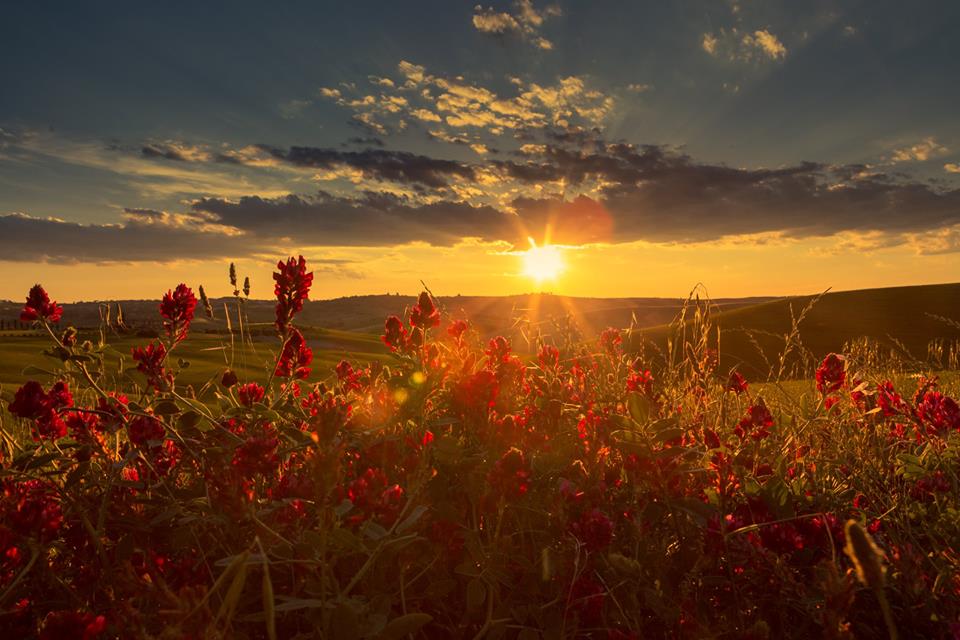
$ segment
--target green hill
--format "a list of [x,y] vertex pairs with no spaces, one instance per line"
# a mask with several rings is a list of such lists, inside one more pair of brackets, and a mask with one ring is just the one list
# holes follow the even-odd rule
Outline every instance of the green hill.
[[[921,361],[937,366],[956,368],[949,358],[950,346],[956,347],[960,338],[960,324],[947,323],[943,318],[960,322],[960,283],[873,289],[827,293],[814,302],[815,296],[789,297],[713,314],[712,319],[720,329],[721,370],[735,366],[756,378],[763,378],[779,366],[777,361],[793,325],[793,317],[798,319],[805,309],[809,309],[798,325],[798,338],[802,347],[794,351],[787,364],[791,372],[817,361],[829,352],[838,352],[854,342],[866,338],[872,343],[872,353],[877,357],[893,357],[903,361]],[[663,349],[671,332],[670,325],[659,325],[645,330],[633,339],[632,349],[639,349],[643,340]],[[943,347],[941,356],[935,353],[937,345]]]

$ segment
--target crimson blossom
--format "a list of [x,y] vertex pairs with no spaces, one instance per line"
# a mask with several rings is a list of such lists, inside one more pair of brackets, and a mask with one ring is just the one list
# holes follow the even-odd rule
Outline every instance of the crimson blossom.
[[30,290],[24,306],[20,315],[21,322],[31,322],[43,319],[56,324],[61,319],[63,310],[55,301],[50,301],[48,294],[40,284],[36,284]]
[[306,262],[302,255],[295,259],[291,256],[286,262],[278,261],[277,265],[278,271],[273,273],[275,284],[274,293],[277,299],[276,312],[276,325],[279,331],[285,332],[293,317],[303,309],[304,302],[307,300],[314,276],[313,272],[307,272]]

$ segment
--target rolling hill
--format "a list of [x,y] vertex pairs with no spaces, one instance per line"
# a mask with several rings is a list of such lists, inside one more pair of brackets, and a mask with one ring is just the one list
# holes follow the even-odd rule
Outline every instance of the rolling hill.
[[[764,377],[784,347],[786,334],[791,332],[792,319],[809,306],[808,312],[798,326],[803,352],[818,360],[828,353],[841,351],[847,343],[866,337],[875,343],[878,356],[894,354],[903,360],[928,361],[930,344],[941,341],[945,348],[940,364],[948,366],[947,352],[960,341],[960,324],[950,324],[949,319],[960,323],[960,283],[871,289],[827,293],[814,302],[815,296],[788,297],[715,313],[713,319],[720,328],[722,368],[737,366],[755,376]],[[646,329],[634,340],[633,349],[639,348],[641,339],[663,347],[671,330],[666,324]],[[791,359],[791,367],[802,363],[801,352]]]

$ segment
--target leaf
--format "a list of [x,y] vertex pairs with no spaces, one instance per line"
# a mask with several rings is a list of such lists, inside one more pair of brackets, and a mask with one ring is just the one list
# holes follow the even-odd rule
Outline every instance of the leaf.
[[468,611],[475,611],[481,608],[487,596],[487,589],[483,581],[478,578],[473,578],[468,582],[466,594],[466,602]]
[[276,607],[272,582],[270,574],[270,566],[264,555],[262,570],[263,574],[262,583],[262,596],[267,635],[269,640],[277,640],[276,621]]
[[644,425],[649,421],[650,409],[650,404],[648,398],[643,394],[632,392],[627,396],[627,408],[632,419],[639,425]]
[[408,517],[397,526],[396,531],[398,533],[402,533],[413,527],[420,518],[428,511],[427,507],[422,505],[415,508]]
[[224,626],[228,626],[234,615],[246,582],[247,570],[247,560],[251,553],[247,551],[238,556],[225,571],[225,573],[236,567],[236,572],[216,616],[216,621],[223,619]]
[[398,640],[408,635],[416,632],[431,622],[434,619],[429,614],[421,613],[410,613],[391,620],[378,637],[382,640]]
[[352,606],[345,602],[341,602],[334,610],[331,614],[330,621],[330,635],[335,640],[355,640],[361,637],[361,631],[357,613]]
[[650,444],[642,435],[634,431],[626,430],[618,430],[611,433],[611,438],[618,448],[625,452],[646,455],[650,454]]
[[181,413],[181,408],[173,401],[169,400],[165,400],[158,403],[154,406],[154,413],[161,416],[174,415]]
[[367,520],[362,526],[361,531],[364,535],[373,540],[376,541],[381,539],[388,535],[388,531],[381,525],[371,520]]
[[197,427],[202,418],[196,411],[190,410],[180,415],[177,421],[177,425],[179,429],[189,429]]

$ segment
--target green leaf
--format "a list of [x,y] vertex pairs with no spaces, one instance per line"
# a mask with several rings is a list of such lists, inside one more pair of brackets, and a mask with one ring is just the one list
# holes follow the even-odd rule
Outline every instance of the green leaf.
[[154,405],[154,414],[162,416],[175,415],[181,413],[181,409],[174,401],[168,400],[164,400]]
[[642,425],[646,424],[649,420],[650,412],[650,404],[648,398],[643,394],[632,392],[627,396],[627,406],[630,416],[637,424]]

